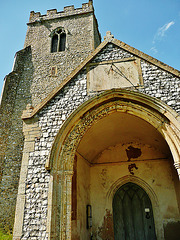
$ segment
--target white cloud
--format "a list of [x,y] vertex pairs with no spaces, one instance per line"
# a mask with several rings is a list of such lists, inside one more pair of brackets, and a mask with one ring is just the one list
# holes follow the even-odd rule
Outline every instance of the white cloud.
[[164,37],[166,32],[171,26],[175,24],[175,23],[176,22],[172,21],[168,23],[167,23],[158,29],[156,34],[155,35],[153,40],[153,44],[157,41],[155,40],[159,40],[159,41]]
[[152,47],[150,50],[151,51],[155,54],[158,53],[158,49],[157,51],[156,47]]
[[161,37],[163,37],[164,36],[166,31],[173,25],[174,25],[174,23],[176,22],[172,21],[166,24],[162,27],[158,29],[157,35]]

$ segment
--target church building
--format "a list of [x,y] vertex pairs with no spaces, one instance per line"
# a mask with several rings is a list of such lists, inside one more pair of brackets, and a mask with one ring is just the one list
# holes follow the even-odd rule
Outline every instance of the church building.
[[13,69],[5,78],[0,107],[1,126],[0,133],[1,146],[0,151],[0,226],[6,225],[9,229],[13,229],[13,240],[151,240],[180,240],[180,77],[180,71],[173,68],[115,38],[108,30],[102,42],[94,12],[93,2],[89,1],[76,9],[72,6],[64,7],[63,11],[59,12],[55,9],[47,11],[46,15],[32,11],[30,15],[26,37],[23,49],[16,53]]

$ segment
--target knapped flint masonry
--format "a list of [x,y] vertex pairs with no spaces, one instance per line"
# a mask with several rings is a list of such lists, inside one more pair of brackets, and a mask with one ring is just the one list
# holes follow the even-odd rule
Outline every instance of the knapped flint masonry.
[[0,226],[11,230],[14,223],[13,240],[61,239],[76,240],[96,239],[100,240],[135,239],[179,239],[180,220],[179,216],[180,200],[179,180],[180,176],[180,103],[179,99],[180,89],[180,72],[173,68],[118,40],[108,31],[102,42],[93,8],[93,2],[89,1],[76,10],[73,6],[64,7],[64,11],[48,10],[46,16],[39,13],[31,12],[25,41],[24,49],[17,52],[13,71],[6,76],[1,101],[0,113],[1,117],[1,130],[0,207]]

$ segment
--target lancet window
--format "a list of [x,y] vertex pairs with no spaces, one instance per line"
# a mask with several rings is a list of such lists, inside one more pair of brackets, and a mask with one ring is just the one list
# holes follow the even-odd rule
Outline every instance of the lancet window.
[[51,38],[52,38],[51,41],[51,52],[58,52],[65,51],[66,47],[66,33],[64,29],[63,28],[59,28],[57,29],[52,33]]

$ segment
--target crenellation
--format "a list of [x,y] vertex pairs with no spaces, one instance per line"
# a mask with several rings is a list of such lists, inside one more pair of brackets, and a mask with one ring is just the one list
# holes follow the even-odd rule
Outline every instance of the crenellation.
[[34,23],[35,22],[48,20],[58,18],[65,17],[69,16],[82,14],[84,13],[93,12],[94,10],[93,6],[91,2],[91,1],[88,3],[84,3],[82,4],[82,8],[74,8],[74,5],[64,7],[64,11],[57,12],[57,9],[53,9],[47,10],[47,14],[43,15],[42,16],[40,12],[36,12],[32,11],[30,13],[29,23],[28,24]]
[[74,5],[70,5],[72,6],[68,6],[64,7],[64,12],[71,12],[75,10],[74,7]]
[[53,15],[57,14],[57,9],[49,9],[51,10],[47,10],[47,16],[55,16]]
[[42,13],[38,12],[31,11],[30,14],[29,22],[33,22],[41,17],[41,14]]
[[[86,9],[91,8],[92,4],[89,3],[91,2],[87,3],[83,3],[82,5],[82,9]],[[93,10],[93,9],[92,8],[92,10]]]

